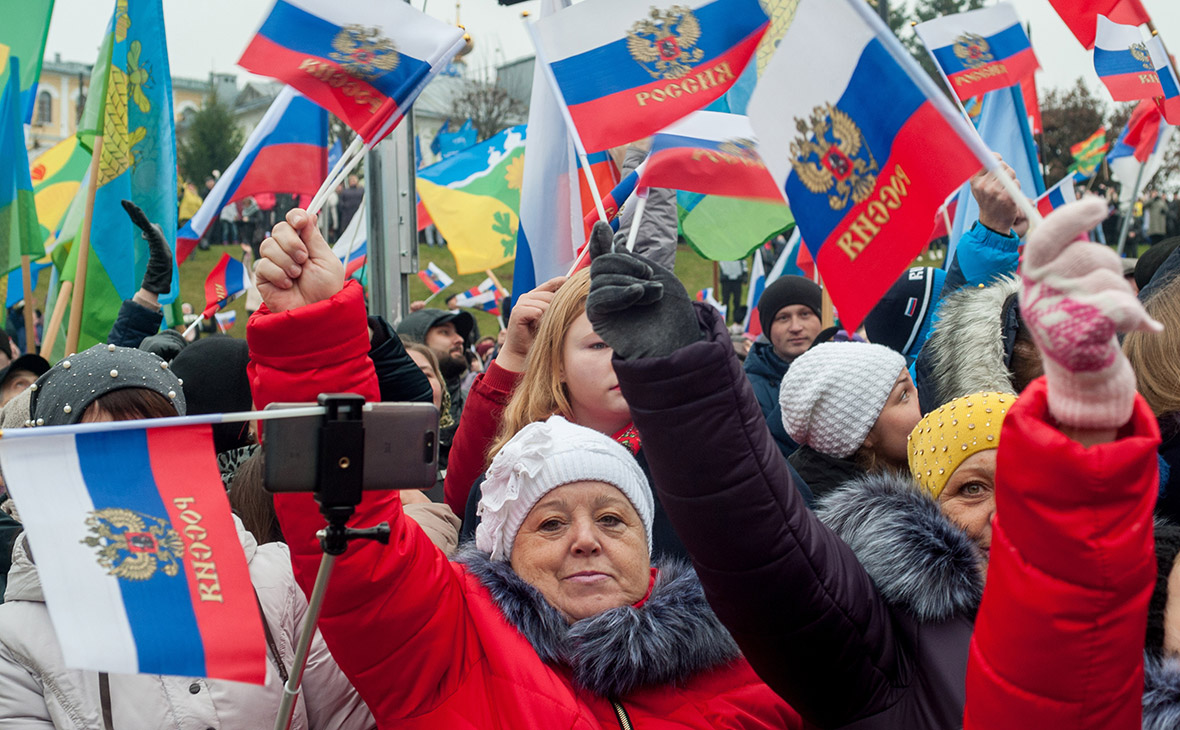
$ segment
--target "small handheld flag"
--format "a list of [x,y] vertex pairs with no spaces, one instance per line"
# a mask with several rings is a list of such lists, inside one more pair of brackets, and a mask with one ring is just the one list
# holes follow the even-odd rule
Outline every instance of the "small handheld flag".
[[1094,50],[1094,60],[1095,70],[1115,101],[1123,102],[1150,99],[1164,94],[1151,54],[1139,28],[1132,25],[1120,25],[1101,15],[1097,19],[1097,32]]
[[1148,47],[1161,84],[1163,94],[1155,100],[1166,121],[1171,125],[1175,126],[1180,125],[1180,76],[1177,72],[1175,64],[1167,52],[1162,40],[1158,35],[1154,35],[1148,42]]
[[1035,204],[1042,216],[1046,216],[1053,211],[1067,204],[1077,200],[1076,190],[1074,184],[1074,179],[1072,175],[1067,177],[1036,199]]
[[712,307],[719,312],[723,319],[727,317],[727,308],[720,303],[715,297],[714,289],[711,287],[698,291],[695,297],[696,301],[704,303]]
[[1082,181],[1094,175],[1098,167],[1106,156],[1109,149],[1106,139],[1106,132],[1105,127],[1100,127],[1095,133],[1085,140],[1074,145],[1069,149],[1075,161],[1068,169],[1076,181]]
[[262,684],[266,673],[266,647],[258,608],[247,565],[216,462],[210,425],[110,430],[108,423],[5,431],[0,441],[0,459],[6,484],[20,508],[49,612],[67,667],[92,671],[207,677]]
[[[951,193],[985,164],[996,162],[979,137],[877,17],[859,0],[801,0],[794,18],[754,92],[749,105],[750,119],[759,140],[762,157],[788,201],[846,329],[855,331],[868,312],[926,245],[936,212]],[[816,57],[826,59],[818,68],[808,61]]]
[[418,276],[430,291],[435,295],[452,284],[454,280],[435,264],[431,261],[426,269],[418,272]]
[[743,115],[706,111],[699,111],[689,115],[654,136],[644,172],[638,183],[638,187],[658,187],[740,198],[758,199],[782,203],[782,198],[774,181],[758,153],[757,144],[748,118]]
[[226,306],[235,298],[246,290],[249,280],[249,275],[244,264],[240,261],[232,258],[228,254],[224,254],[207,277],[205,285],[206,306],[202,315],[206,320]]
[[492,278],[488,277],[478,285],[456,296],[456,305],[463,308],[477,309],[496,316],[500,315],[499,303],[504,295]]
[[1028,36],[1013,6],[1007,2],[989,7],[937,18],[915,26],[915,31],[927,47],[960,100],[965,100],[998,89],[1014,85],[1035,72],[1039,65]]
[[238,63],[246,70],[283,81],[299,90],[349,125],[368,143],[378,142],[400,121],[423,88],[444,68],[465,43],[462,28],[445,24],[411,7],[408,3],[373,0],[277,0]]
[[602,151],[653,134],[682,117],[713,102],[732,87],[748,63],[769,25],[769,18],[758,0],[687,0],[663,10],[630,0],[594,0],[583,2],[538,20],[533,26],[538,61],[549,64],[566,107],[586,152]]

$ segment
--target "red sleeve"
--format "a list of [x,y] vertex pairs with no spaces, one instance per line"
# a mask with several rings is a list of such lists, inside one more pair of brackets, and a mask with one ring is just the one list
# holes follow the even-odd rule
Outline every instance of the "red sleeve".
[[[336,562],[318,625],[335,659],[377,718],[405,717],[443,692],[475,661],[469,655],[477,649],[459,575],[421,530],[404,519],[399,492],[367,491],[349,526],[366,528],[388,520],[393,534],[388,546],[372,541],[355,541]],[[319,392],[355,392],[375,402],[380,396],[373,365],[367,356],[369,342],[362,287],[350,281],[331,300],[277,314],[262,309],[250,319],[247,334],[251,355],[249,374],[256,407],[277,401],[314,401]],[[276,495],[276,511],[289,546],[296,576],[305,593],[311,592],[322,554],[314,533],[325,525],[311,494]]]
[[1144,639],[1148,604],[1155,580],[1152,515],[1158,490],[1158,425],[1142,398],[1137,396],[1133,417],[1114,442],[1085,448],[1056,429],[1048,411],[1044,378],[1029,386],[1004,421],[997,461],[996,509],[987,582],[971,646],[967,677],[966,730],[1073,728],[1082,729],[1141,728]]
[[499,428],[503,411],[523,374],[504,369],[493,360],[486,372],[478,376],[468,394],[449,454],[444,485],[445,501],[458,516],[465,513],[470,490],[477,477],[487,469],[486,456]]

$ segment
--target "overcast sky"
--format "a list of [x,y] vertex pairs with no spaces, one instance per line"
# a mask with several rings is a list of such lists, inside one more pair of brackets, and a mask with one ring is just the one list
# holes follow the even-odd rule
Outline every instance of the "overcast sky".
[[[172,75],[204,79],[210,71],[238,73],[241,81],[248,77],[235,63],[272,4],[272,0],[163,0]],[[531,44],[522,24],[521,10],[537,13],[537,0],[502,8],[493,0],[463,0],[460,19],[475,40],[475,49],[469,58],[472,69],[488,70],[505,61],[533,54]],[[1031,23],[1033,41],[1043,68],[1039,79],[1042,89],[1069,86],[1081,75],[1094,87],[1098,85],[1089,52],[1082,49],[1046,0],[1013,0],[1023,19]],[[59,52],[63,60],[92,63],[114,3],[107,0],[57,0],[45,51],[48,58]],[[1173,54],[1180,55],[1180,0],[1142,0]],[[452,0],[426,0],[426,12],[441,19],[454,23],[457,8]],[[414,7],[422,9],[424,0],[412,0]]]

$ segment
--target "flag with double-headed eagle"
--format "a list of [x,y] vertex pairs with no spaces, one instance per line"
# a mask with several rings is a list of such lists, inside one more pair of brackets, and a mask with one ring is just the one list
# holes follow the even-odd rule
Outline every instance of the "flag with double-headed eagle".
[[598,152],[648,136],[722,96],[733,86],[751,59],[771,22],[759,0],[687,0],[663,9],[631,0],[589,0],[539,19],[532,27],[539,60],[548,64],[586,152]]
[[[150,220],[161,227],[165,239],[175,245],[177,221],[177,173],[172,89],[161,0],[116,0],[112,17],[91,77],[87,101],[78,129],[79,144],[94,154],[98,168],[92,220],[79,348],[105,341],[122,301],[131,299],[144,277],[150,252],[140,230],[132,224],[120,202],[129,199],[141,208]],[[171,292],[161,296],[162,304],[174,301],[180,280],[174,265]],[[76,253],[73,264],[68,262],[61,279],[72,280],[76,271]]]
[[6,429],[0,442],[0,465],[13,500],[20,503],[21,519],[66,668],[123,674],[157,674],[216,678],[262,685],[268,672],[264,631],[245,556],[217,464],[209,418],[202,423],[183,418]]
[[926,245],[937,210],[955,189],[993,158],[973,130],[863,0],[803,0],[749,103],[749,118],[759,142],[759,152],[790,206],[845,328],[854,331],[872,307]]
[[1015,85],[1031,75],[1040,67],[1028,36],[1013,5],[1003,2],[990,7],[939,17],[915,26],[915,31],[937,62],[955,94],[962,101],[999,89]]
[[246,291],[250,281],[250,276],[243,262],[235,259],[223,253],[221,258],[207,277],[205,285],[206,306],[203,313],[204,318],[208,319],[217,312],[223,309],[235,298]]
[[1150,99],[1163,95],[1163,90],[1150,50],[1138,26],[1118,24],[1099,14],[1097,21],[1097,32],[1093,54],[1095,70],[1115,101],[1123,102]]
[[295,88],[348,124],[368,143],[375,143],[390,132],[404,116],[420,92],[451,60],[465,44],[463,29],[437,20],[403,2],[379,0],[277,0],[238,62],[246,70],[277,79]]

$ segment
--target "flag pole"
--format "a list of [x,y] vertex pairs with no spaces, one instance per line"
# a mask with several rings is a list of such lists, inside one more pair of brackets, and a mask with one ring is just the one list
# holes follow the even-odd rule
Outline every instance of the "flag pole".
[[51,319],[43,334],[42,343],[40,354],[43,358],[49,360],[59,332],[64,314],[70,302],[73,285],[73,281],[66,281],[61,283],[57,299]]
[[648,196],[648,188],[637,191],[637,199],[636,206],[627,239],[627,252],[633,252],[636,241],[641,219],[645,210]]
[[424,305],[428,303],[436,296],[448,287],[444,287],[433,293],[423,301]]
[[31,274],[31,255],[21,254],[21,268],[23,280],[24,314],[26,345],[25,352],[33,355],[36,351],[36,335],[34,323],[34,307]]
[[511,294],[502,284],[498,278],[490,268],[485,270],[485,272],[502,294],[509,297]]
[[556,98],[587,180],[590,191],[600,220],[608,221],[602,198],[590,166],[585,148],[580,138],[579,132],[574,124],[563,94],[544,52],[535,28],[535,23],[529,23],[526,19],[525,24],[535,48],[536,56],[536,63],[542,66]]
[[87,202],[84,211],[82,226],[77,244],[79,248],[70,307],[70,316],[66,338],[66,354],[76,353],[80,337],[81,321],[84,305],[90,245],[91,230],[103,143],[103,135],[96,135],[94,141]]
[[347,177],[363,157],[369,148],[363,141],[361,137],[357,135],[326,178],[308,206],[307,212],[313,215],[319,212],[327,197],[336,186]]
[[1125,244],[1128,237],[1130,225],[1134,212],[1134,206],[1139,194],[1146,162],[1141,162],[1139,168],[1131,197],[1127,200],[1127,211],[1124,217],[1120,233],[1117,249],[1117,253],[1122,258],[1125,254]]

